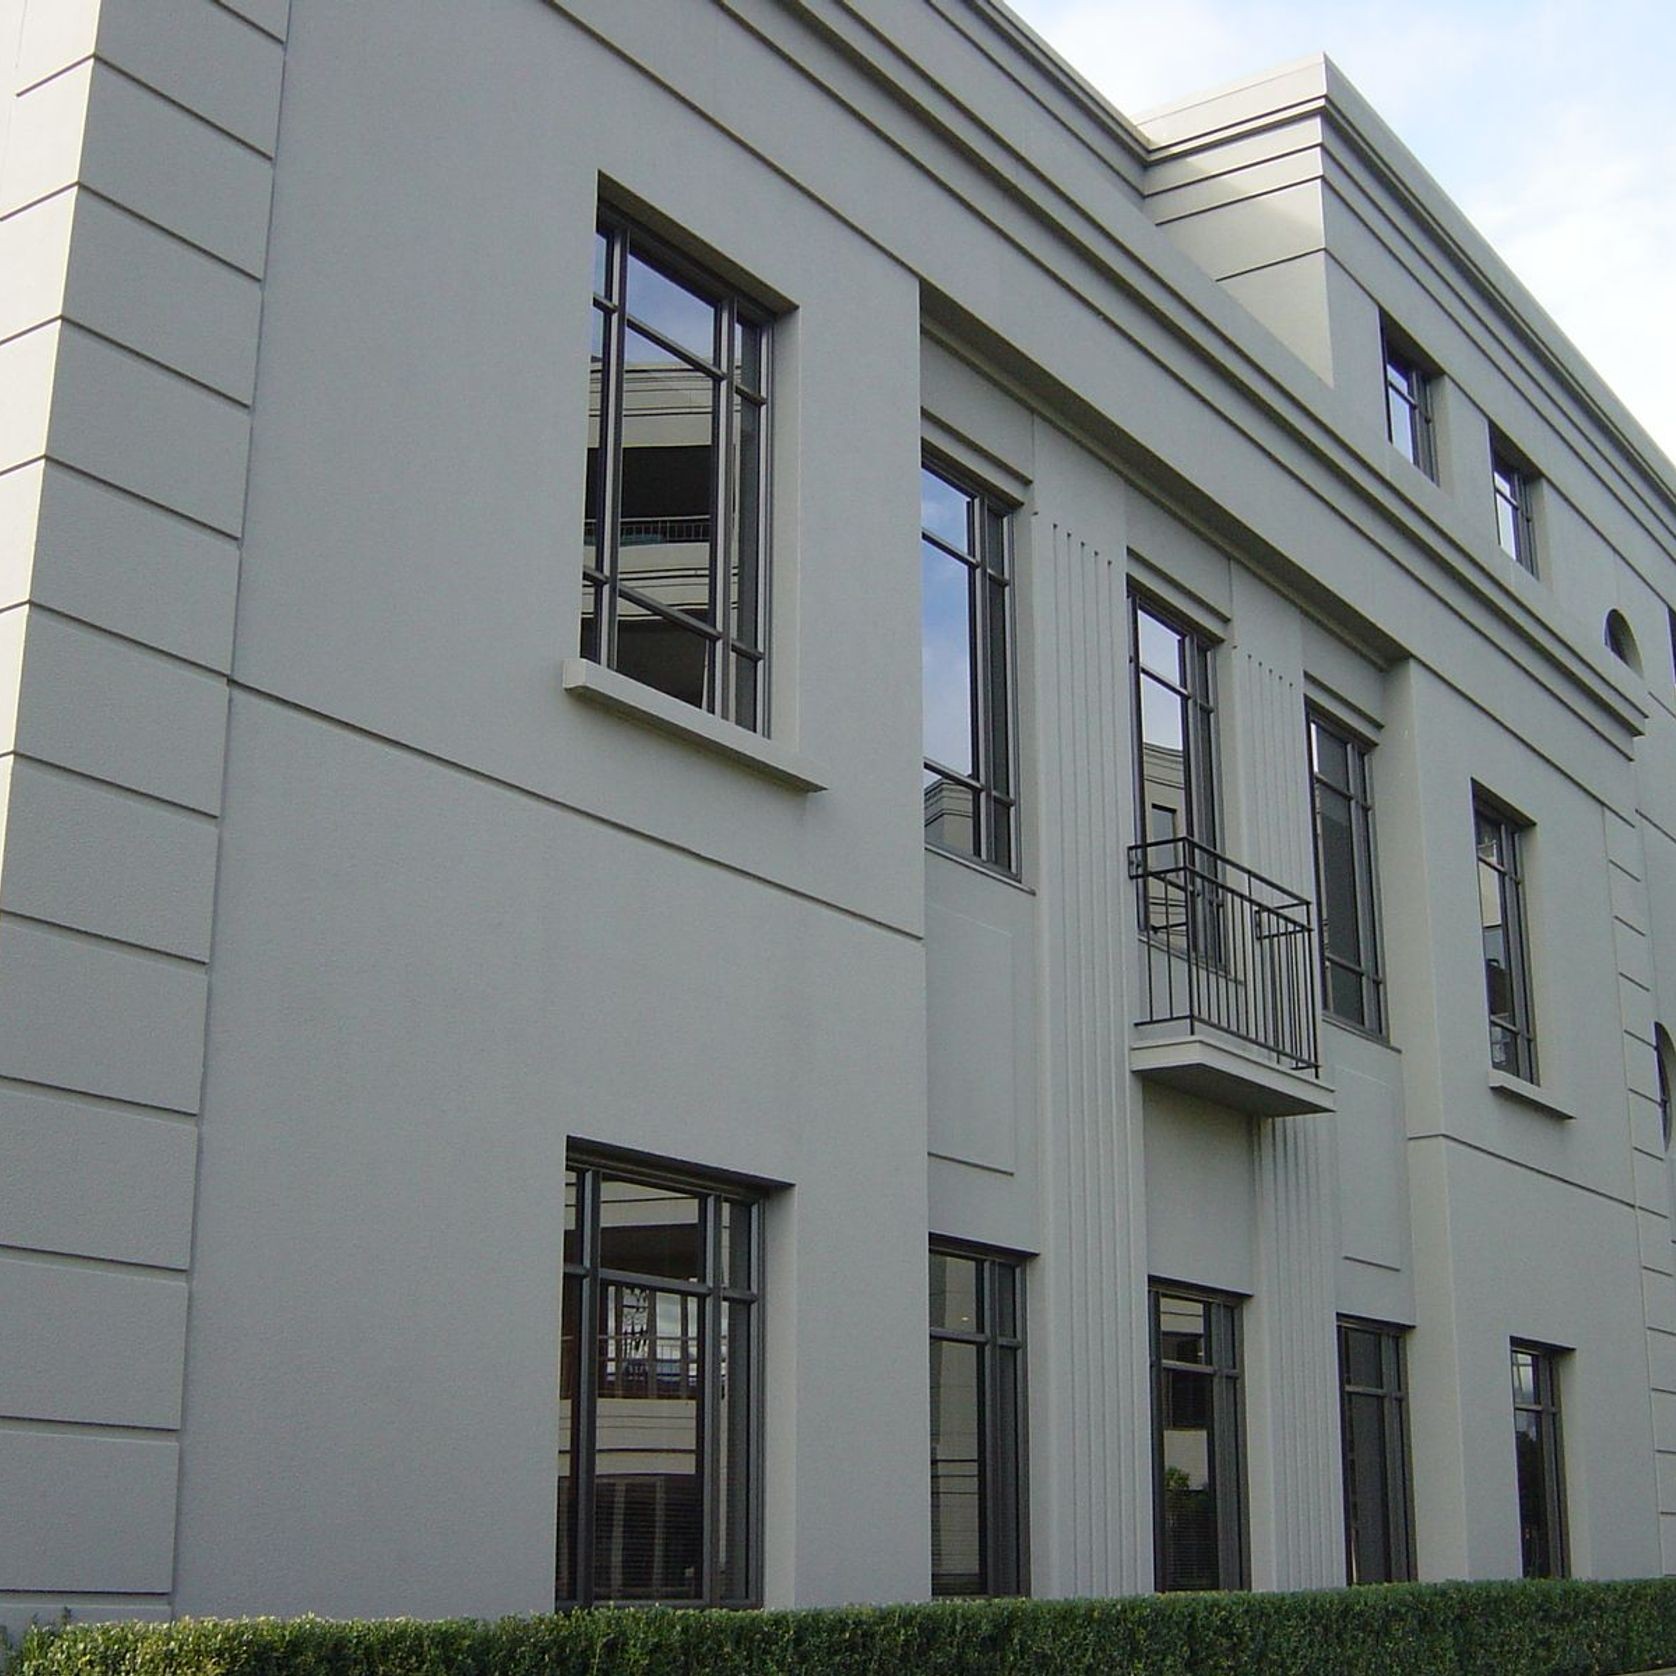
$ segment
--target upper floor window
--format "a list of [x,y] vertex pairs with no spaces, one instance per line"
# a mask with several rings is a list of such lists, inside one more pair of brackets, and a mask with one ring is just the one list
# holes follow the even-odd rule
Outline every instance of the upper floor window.
[[1605,620],[1603,635],[1605,645],[1614,656],[1638,674],[1643,670],[1638,646],[1633,630],[1626,616],[1618,609],[1609,611]]
[[766,483],[769,317],[719,279],[623,219],[602,211],[596,232],[583,547],[582,655],[678,699],[760,732],[765,724]]
[[1376,1034],[1383,1032],[1384,1016],[1377,921],[1369,750],[1363,743],[1312,711],[1308,717],[1323,1001],[1328,1014]]
[[1415,1576],[1402,1330],[1368,1322],[1340,1320],[1338,1333],[1340,1374],[1347,1580],[1352,1584],[1409,1580]]
[[1022,1270],[1010,1259],[939,1246],[930,1254],[930,1471],[933,1595],[1015,1595],[1025,1591],[1023,1467],[1025,1428],[1022,1404],[1023,1354]]
[[1483,955],[1492,1065],[1500,1070],[1534,1083],[1538,1078],[1523,887],[1521,823],[1479,792],[1474,799],[1475,837]]
[[1405,458],[1435,480],[1438,475],[1432,413],[1432,376],[1420,358],[1387,327],[1384,338],[1384,374],[1388,435],[1392,444]]
[[1131,676],[1136,738],[1136,775],[1139,842],[1159,844],[1184,837],[1214,849],[1217,825],[1213,741],[1212,662],[1210,644],[1192,628],[1148,600],[1131,593]]
[[1017,813],[1012,740],[1009,521],[1006,507],[946,468],[927,464],[921,470],[922,679],[924,746],[923,806],[927,843],[1008,871],[1017,871]]
[[1150,1292],[1153,1372],[1155,1571],[1159,1590],[1199,1590],[1244,1587],[1246,1580],[1244,1473],[1241,1433],[1237,1299],[1156,1285]]
[[623,1601],[749,1605],[759,1596],[755,1390],[759,1335],[760,1207],[751,1195],[708,1179],[574,1158],[567,1169],[560,1338],[556,1598],[560,1606]]
[[1568,1569],[1558,1370],[1561,1353],[1546,1347],[1514,1341],[1511,1350],[1517,1481],[1522,1575],[1526,1577],[1564,1577]]
[[1491,455],[1491,475],[1499,544],[1504,553],[1533,575],[1537,573],[1537,564],[1533,504],[1536,480],[1534,474],[1515,462],[1509,450],[1493,441]]

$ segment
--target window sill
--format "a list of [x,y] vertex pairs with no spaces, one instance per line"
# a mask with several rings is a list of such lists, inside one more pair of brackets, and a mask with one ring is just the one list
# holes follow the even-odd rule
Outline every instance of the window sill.
[[1031,896],[1036,894],[1032,886],[1025,883],[1018,875],[1005,872],[992,865],[971,857],[946,849],[927,841],[925,851],[927,858],[934,857]]
[[1581,1114],[1577,1109],[1543,1088],[1524,1079],[1491,1068],[1487,1075],[1490,1089],[1498,1095],[1518,1102],[1557,1118],[1574,1122]]
[[821,769],[806,757],[584,658],[569,658],[562,665],[562,687],[576,698],[633,722],[681,740],[804,795],[825,790],[829,783]]

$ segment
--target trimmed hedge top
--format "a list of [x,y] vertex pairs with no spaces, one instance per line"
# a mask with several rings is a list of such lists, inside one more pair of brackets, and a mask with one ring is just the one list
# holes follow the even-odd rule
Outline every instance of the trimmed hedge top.
[[684,1671],[709,1676],[1085,1676],[1547,1676],[1618,1676],[1676,1664],[1676,1578],[1636,1582],[1558,1582],[1399,1585],[1290,1594],[1209,1594],[1066,1601],[973,1601],[885,1607],[749,1612],[602,1609],[565,1615],[480,1621],[181,1620],[163,1624],[129,1622],[31,1630],[10,1676],[673,1676]]

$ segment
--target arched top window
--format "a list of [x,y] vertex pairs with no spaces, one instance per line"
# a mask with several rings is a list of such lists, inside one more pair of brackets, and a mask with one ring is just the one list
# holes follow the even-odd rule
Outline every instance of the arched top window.
[[1643,668],[1636,640],[1628,620],[1621,611],[1614,609],[1607,614],[1604,629],[1604,638],[1607,648],[1619,659],[1639,674]]
[[1654,1041],[1662,1140],[1667,1152],[1672,1141],[1673,1125],[1673,1099],[1676,1095],[1676,1048],[1669,1033],[1662,1024],[1654,1024]]

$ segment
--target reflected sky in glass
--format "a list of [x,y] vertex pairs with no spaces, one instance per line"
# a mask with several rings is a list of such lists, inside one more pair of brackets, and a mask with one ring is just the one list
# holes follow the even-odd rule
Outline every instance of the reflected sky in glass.
[[924,755],[959,774],[970,775],[975,771],[972,732],[971,699],[972,695],[969,568],[922,540],[922,664],[924,732]]

